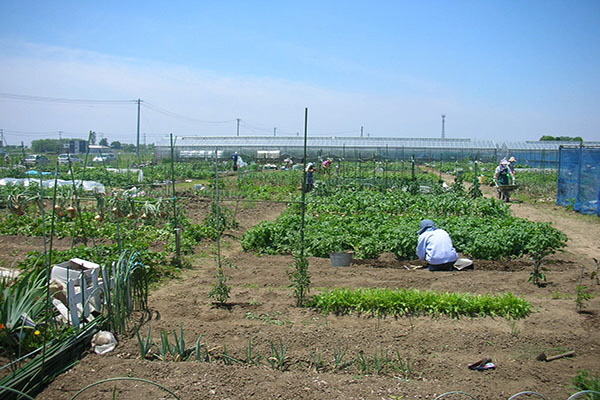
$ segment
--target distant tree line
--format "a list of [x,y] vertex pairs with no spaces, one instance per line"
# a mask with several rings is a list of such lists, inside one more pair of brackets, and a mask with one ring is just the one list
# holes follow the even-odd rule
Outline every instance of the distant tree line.
[[576,142],[583,142],[582,138],[578,136],[577,137],[563,136],[551,136],[545,135],[540,138],[540,141],[563,141],[567,142],[571,141]]
[[[33,140],[31,144],[31,151],[35,153],[64,153],[65,145],[68,145],[73,140],[79,141],[82,139],[40,139],[38,140]],[[109,143],[107,139],[103,137],[98,144],[109,147],[114,150],[118,150],[129,153],[136,153],[136,146],[133,144],[127,144],[115,141]],[[140,150],[153,150],[154,144],[148,145],[140,145]]]

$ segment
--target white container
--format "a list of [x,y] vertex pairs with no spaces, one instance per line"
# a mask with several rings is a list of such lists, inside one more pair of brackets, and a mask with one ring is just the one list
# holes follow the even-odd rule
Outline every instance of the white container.
[[51,271],[51,279],[55,279],[66,283],[70,279],[75,281],[75,286],[80,286],[81,276],[84,273],[87,285],[91,283],[91,275],[93,270],[99,268],[99,265],[91,262],[76,258],[73,258],[68,261],[54,265]]

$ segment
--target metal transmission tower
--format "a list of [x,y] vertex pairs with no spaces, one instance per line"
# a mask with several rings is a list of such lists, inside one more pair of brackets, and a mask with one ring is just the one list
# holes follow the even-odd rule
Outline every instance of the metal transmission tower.
[[445,117],[447,117],[443,114],[441,115],[442,119],[442,125],[441,138],[444,139],[445,137]]

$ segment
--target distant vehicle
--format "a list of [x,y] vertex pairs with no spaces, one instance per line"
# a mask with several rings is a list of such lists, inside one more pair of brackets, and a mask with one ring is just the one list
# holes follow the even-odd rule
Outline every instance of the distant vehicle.
[[23,162],[26,165],[30,166],[44,164],[48,163],[50,160],[45,156],[43,155],[34,154],[26,156],[26,157]]
[[70,154],[60,154],[58,157],[58,163],[61,164],[68,164],[69,160],[69,158],[72,163],[78,162],[82,162],[83,161],[80,157]]
[[108,154],[103,154],[96,156],[91,160],[94,162],[104,162],[111,161],[115,159],[115,155],[111,153],[106,153]]

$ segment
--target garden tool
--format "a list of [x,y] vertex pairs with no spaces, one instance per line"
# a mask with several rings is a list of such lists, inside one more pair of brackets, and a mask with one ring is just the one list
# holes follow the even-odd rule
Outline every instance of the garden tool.
[[545,361],[547,362],[566,357],[571,357],[575,355],[575,351],[570,351],[561,354],[549,357],[544,353],[541,353],[537,358],[538,361]]

